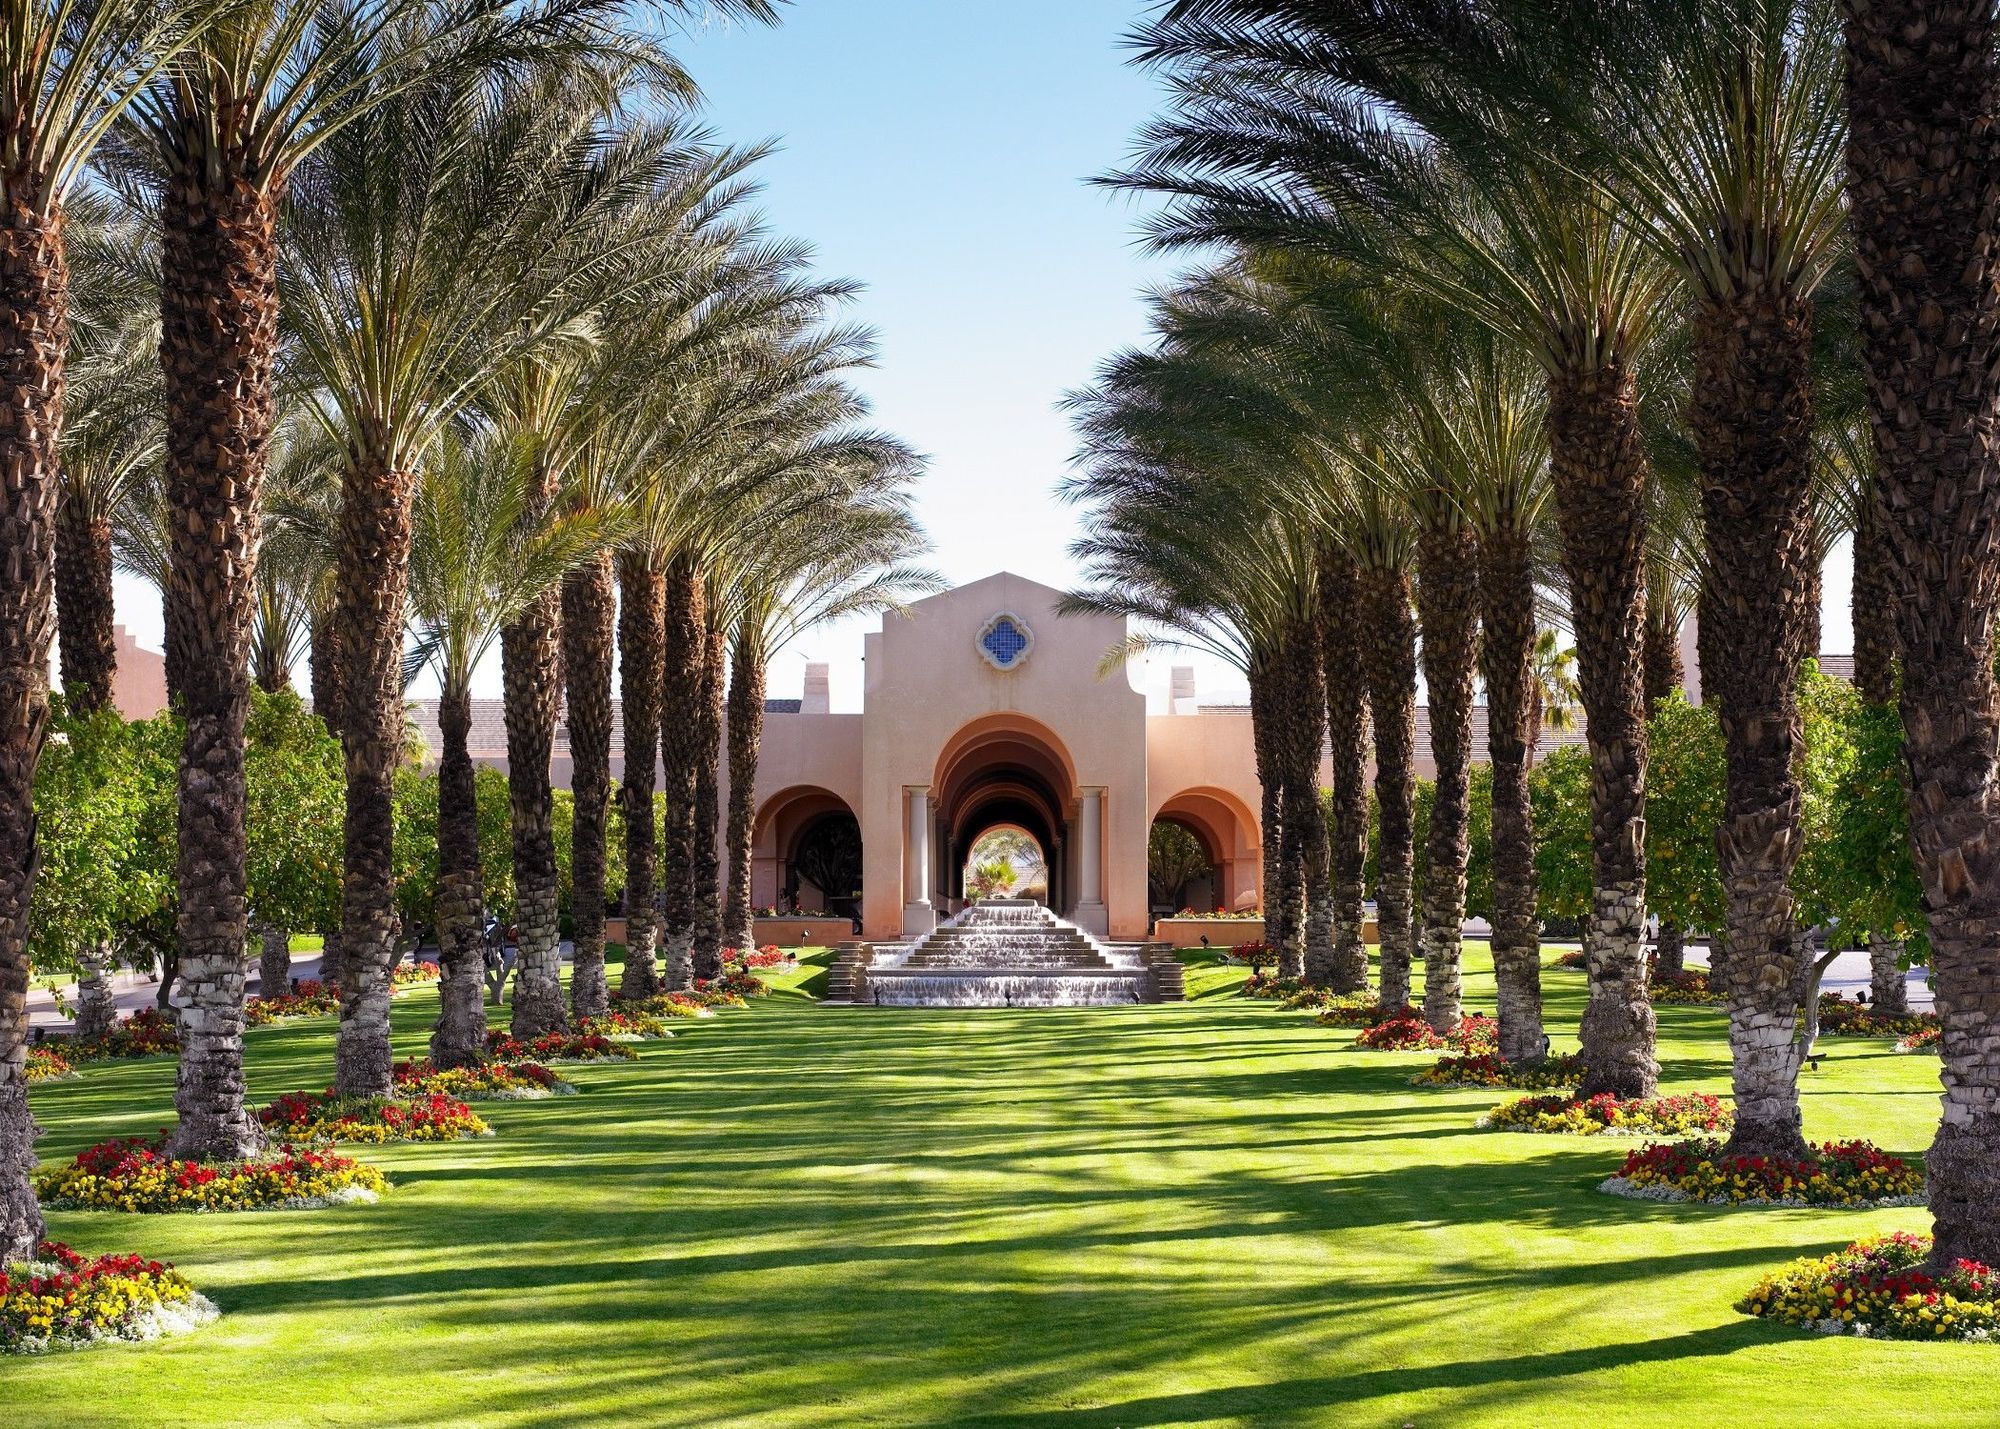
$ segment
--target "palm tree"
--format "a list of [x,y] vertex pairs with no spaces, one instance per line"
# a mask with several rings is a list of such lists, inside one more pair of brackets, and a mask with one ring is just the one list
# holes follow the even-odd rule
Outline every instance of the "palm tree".
[[344,1093],[381,1094],[389,1088],[388,980],[395,935],[391,847],[393,779],[402,742],[401,661],[411,490],[421,457],[500,374],[532,353],[596,340],[591,306],[644,244],[604,243],[596,205],[619,202],[622,191],[600,185],[591,159],[603,149],[597,92],[586,84],[492,82],[476,73],[448,67],[420,84],[404,84],[318,145],[295,173],[279,284],[297,343],[301,375],[325,395],[313,409],[345,452],[336,583],[348,789],[342,941],[343,1003],[335,1083]]
[[1321,659],[1328,710],[1328,734],[1331,768],[1329,851],[1333,948],[1330,962],[1323,968],[1306,967],[1307,981],[1343,993],[1363,993],[1368,983],[1368,954],[1362,937],[1369,816],[1366,775],[1370,712],[1365,680],[1336,677],[1335,672],[1361,670],[1365,656],[1360,564],[1352,553],[1332,538],[1320,546],[1316,579],[1319,600]]
[[425,458],[413,501],[410,567],[410,608],[418,638],[405,669],[434,666],[440,679],[439,864],[436,919],[444,976],[441,1014],[431,1038],[431,1056],[441,1066],[465,1065],[484,1057],[486,1028],[483,998],[483,906],[473,766],[468,747],[473,672],[506,626],[597,555],[617,534],[600,512],[563,511],[540,499],[539,455],[533,445],[489,430],[466,435],[448,428]]
[[[86,712],[109,706],[116,667],[113,529],[123,504],[145,481],[163,451],[158,408],[161,398],[157,348],[157,284],[150,279],[142,233],[102,211],[101,200],[72,206],[68,242],[76,273],[61,449],[61,493],[56,513],[55,552],[62,682],[72,709]],[[124,254],[137,250],[137,265]]]
[[1593,910],[1589,926],[1590,1000],[1582,1027],[1585,1091],[1648,1096],[1657,1084],[1653,1015],[1645,984],[1643,819],[1646,740],[1641,682],[1645,457],[1639,434],[1634,369],[1670,280],[1654,256],[1609,210],[1601,182],[1514,139],[1511,111],[1471,92],[1464,79],[1498,61],[1527,66],[1492,11],[1456,12],[1461,23],[1439,27],[1433,6],[1301,7],[1284,0],[1176,0],[1138,34],[1141,61],[1172,70],[1174,112],[1146,127],[1139,164],[1114,182],[1170,197],[1152,232],[1161,245],[1225,243],[1343,255],[1465,314],[1533,356],[1545,374],[1554,497],[1579,651],[1593,769]]
[[278,225],[285,192],[306,157],[385,97],[473,59],[520,61],[538,46],[604,50],[602,7],[480,0],[448,7],[417,0],[336,0],[331,6],[288,0],[234,0],[183,63],[150,78],[109,171],[129,194],[156,198],[161,226],[161,358],[166,387],[166,493],[172,512],[166,614],[173,694],[184,718],[178,826],[179,938],[193,1016],[184,1022],[174,1150],[184,1156],[232,1156],[258,1144],[262,1134],[243,1106],[241,1060],[242,949],[246,936],[243,734],[265,458],[272,423],[279,340]]
[[1106,657],[1113,664],[1156,643],[1180,643],[1210,651],[1243,671],[1250,685],[1254,740],[1262,789],[1266,940],[1277,950],[1281,976],[1303,976],[1310,946],[1324,944],[1312,961],[1330,962],[1333,939],[1325,821],[1317,777],[1326,708],[1316,625],[1317,519],[1305,495],[1312,483],[1271,483],[1271,471],[1310,467],[1320,460],[1286,393],[1277,387],[1265,353],[1185,340],[1216,311],[1253,306],[1242,274],[1226,272],[1194,279],[1154,303],[1162,340],[1159,352],[1122,354],[1106,365],[1095,387],[1068,399],[1083,438],[1082,470],[1064,488],[1069,498],[1093,502],[1092,534],[1072,547],[1085,564],[1087,585],[1065,599],[1065,608],[1125,615],[1164,633],[1139,632]]
[[807,429],[789,438],[797,448],[782,486],[773,491],[741,528],[730,557],[727,605],[732,624],[726,722],[728,789],[721,936],[724,946],[740,950],[753,948],[752,873],[755,797],[769,660],[796,638],[821,623],[856,614],[899,610],[906,596],[941,588],[938,577],[909,563],[925,546],[909,504],[908,484],[921,467],[915,455],[895,440],[873,432]]
[[1991,931],[2000,915],[1999,705],[1994,678],[1991,631],[2000,590],[2000,559],[1988,535],[2000,519],[2000,470],[1986,432],[2000,387],[1993,361],[2000,321],[1991,297],[1996,222],[1987,187],[2000,71],[1992,6],[1934,7],[1901,0],[1844,0],[1848,114],[1848,191],[1860,286],[1861,330],[1879,475],[1871,519],[1896,617],[1913,843],[1930,919],[1932,980],[1943,1018],[1943,1122],[1926,1160],[1936,1264],[2000,1256],[2000,1063],[1991,1050],[2000,1034],[2000,967],[1991,955]]
[[[609,552],[594,569],[575,573],[581,659],[572,675],[562,657],[565,590],[552,589],[518,613],[501,634],[520,971],[513,1012],[516,1036],[534,1036],[563,1026],[550,756],[564,682],[575,685],[582,717],[582,758],[577,765],[586,883],[583,911],[591,925],[581,959],[585,1006],[602,1011],[603,820],[609,777],[611,620]],[[597,174],[589,213],[606,247],[634,252],[599,298],[607,331],[626,331],[657,302],[684,302],[686,285],[710,259],[718,206],[726,210],[736,197],[727,187],[762,151],[717,151],[681,120],[635,126],[590,160]],[[631,415],[634,387],[654,360],[650,353],[621,344],[531,353],[497,375],[483,403],[491,420],[535,446],[537,475],[524,519],[537,521],[565,482],[587,505],[601,505],[616,495],[601,481],[577,484],[570,473],[597,470],[589,449],[599,426]]]
[[1558,130],[1607,175],[1606,193],[1635,234],[1676,270],[1692,299],[1689,424],[1698,458],[1703,532],[1701,611],[1704,630],[1728,656],[1704,674],[1704,691],[1717,705],[1727,753],[1727,798],[1717,844],[1728,911],[1728,988],[1737,1115],[1730,1146],[1738,1154],[1804,1155],[1797,1090],[1801,939],[1797,938],[1789,877],[1801,846],[1798,766],[1803,741],[1795,678],[1818,626],[1819,552],[1813,532],[1813,296],[1843,246],[1839,56],[1832,0],[1631,0],[1591,8],[1583,23],[1524,15],[1506,42],[1509,55],[1524,54],[1527,86],[1555,80],[1548,93],[1492,76],[1509,95],[1546,104]]
[[35,1128],[27,1106],[25,1073],[28,912],[36,866],[32,786],[48,726],[48,670],[53,624],[54,550],[69,302],[65,204],[106,131],[137,94],[198,35],[213,6],[156,0],[29,0],[8,6],[0,26],[0,197],[5,200],[0,226],[0,387],[7,409],[0,458],[0,565],[0,679],[8,714],[0,740],[0,1261],[30,1260],[44,1228],[29,1179]]

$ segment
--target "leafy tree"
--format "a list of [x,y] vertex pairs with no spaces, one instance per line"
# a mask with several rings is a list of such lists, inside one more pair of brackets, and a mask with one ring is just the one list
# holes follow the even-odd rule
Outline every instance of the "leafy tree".
[[341,844],[344,807],[344,783],[339,745],[296,693],[288,689],[271,695],[253,689],[246,727],[248,890],[252,919],[276,929],[328,929],[338,924],[341,890]]
[[1660,916],[1692,929],[1719,930],[1724,926],[1725,908],[1714,836],[1723,814],[1725,790],[1725,749],[1713,708],[1690,705],[1678,690],[1658,705],[1649,723],[1651,751],[1648,779],[1647,851],[1650,905]]
[[171,787],[160,787],[158,762],[149,758],[147,732],[126,722],[111,708],[78,714],[57,703],[51,738],[36,775],[35,798],[41,864],[30,912],[30,942],[37,967],[86,970],[137,924],[158,922],[172,901],[172,864],[149,857],[158,851],[147,833],[158,824],[161,799],[171,802]]
[[1582,746],[1558,748],[1537,762],[1529,783],[1537,838],[1537,874],[1540,913],[1544,923],[1579,928],[1591,909],[1590,762],[1588,751]]
[[1184,826],[1166,820],[1158,820],[1151,826],[1148,843],[1148,882],[1155,902],[1179,905],[1186,885],[1210,870],[1210,860],[1201,842]]

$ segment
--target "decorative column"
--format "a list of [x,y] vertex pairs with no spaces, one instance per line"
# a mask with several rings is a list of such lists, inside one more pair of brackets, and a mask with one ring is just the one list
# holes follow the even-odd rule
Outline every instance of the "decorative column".
[[1102,788],[1092,787],[1081,790],[1081,807],[1078,825],[1078,854],[1079,894],[1074,921],[1087,930],[1101,935],[1108,934],[1108,911],[1103,900],[1101,876],[1102,860]]
[[930,814],[927,786],[908,786],[905,858],[905,899],[902,928],[905,935],[926,933],[936,926],[936,918],[930,895]]

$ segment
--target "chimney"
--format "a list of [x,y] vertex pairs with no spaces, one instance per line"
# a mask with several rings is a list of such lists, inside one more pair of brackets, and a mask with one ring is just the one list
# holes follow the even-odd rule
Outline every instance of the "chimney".
[[1168,711],[1172,714],[1192,714],[1197,712],[1197,693],[1194,666],[1174,666],[1171,670],[1171,679]]
[[830,714],[830,690],[829,667],[827,663],[814,662],[806,664],[801,709],[802,714]]

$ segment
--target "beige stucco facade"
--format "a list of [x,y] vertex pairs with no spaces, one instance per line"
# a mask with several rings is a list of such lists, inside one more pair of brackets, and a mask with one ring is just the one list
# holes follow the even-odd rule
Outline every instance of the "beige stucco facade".
[[1182,700],[1183,712],[1153,715],[1123,668],[1100,676],[1099,665],[1127,633],[1122,618],[1059,615],[1060,591],[1005,572],[928,598],[865,638],[864,710],[858,715],[832,714],[811,687],[795,712],[782,700],[767,714],[756,793],[754,898],[761,907],[794,896],[804,908],[840,901],[798,877],[794,864],[808,835],[847,814],[859,827],[861,882],[855,908],[868,938],[890,938],[926,929],[963,905],[963,865],[979,835],[1001,825],[1025,829],[1042,845],[1049,867],[1049,902],[1085,926],[1116,937],[1143,937],[1149,925],[1146,842],[1155,817],[1183,823],[1202,840],[1217,868],[1215,902],[1254,906],[1259,892],[1258,793],[1247,712],[1204,713]]

